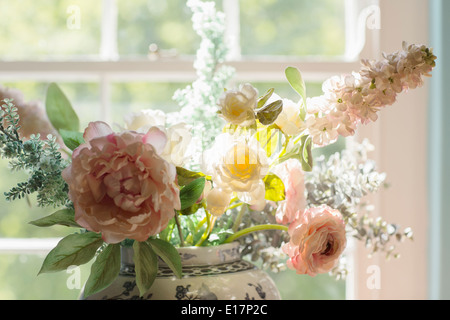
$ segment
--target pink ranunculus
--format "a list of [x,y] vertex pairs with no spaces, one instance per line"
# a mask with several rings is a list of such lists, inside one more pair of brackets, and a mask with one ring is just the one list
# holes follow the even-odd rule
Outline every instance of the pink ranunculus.
[[166,140],[164,133],[156,128],[151,128],[146,135],[132,131],[124,131],[116,134],[105,122],[94,122],[89,124],[84,134],[85,143],[76,148],[72,155],[72,163],[63,172],[63,176],[69,187],[69,197],[73,202],[75,210],[75,219],[79,225],[90,231],[102,233],[103,239],[109,243],[117,243],[125,239],[134,239],[138,241],[145,241],[149,236],[154,235],[163,230],[174,215],[174,209],[180,209],[179,190],[175,182],[176,170],[174,166],[163,159],[159,156],[157,150],[163,148]]
[[302,213],[300,213],[298,219],[289,225],[288,232],[290,236],[290,241],[281,248],[289,257],[287,264],[289,268],[295,270],[299,274],[307,274],[314,277],[316,274],[329,272],[336,264],[346,245],[346,237],[345,224],[339,211],[331,208],[325,205],[307,209]]
[[278,223],[283,224],[289,224],[295,219],[298,211],[303,211],[306,207],[306,203],[304,179],[304,173],[302,169],[301,164],[297,159],[289,159],[274,167],[273,172],[283,181],[285,188],[285,200],[279,202],[275,217]]

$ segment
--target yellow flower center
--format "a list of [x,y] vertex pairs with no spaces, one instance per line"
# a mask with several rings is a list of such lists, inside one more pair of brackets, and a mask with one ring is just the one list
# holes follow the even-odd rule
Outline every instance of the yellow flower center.
[[231,115],[235,117],[237,117],[241,115],[244,110],[244,108],[241,101],[239,99],[235,98],[230,102],[228,110]]
[[241,180],[245,180],[253,178],[259,171],[260,166],[258,162],[257,156],[252,152],[248,146],[244,145],[235,145],[230,151],[227,155],[225,161],[225,166],[228,171],[232,176],[234,178]]

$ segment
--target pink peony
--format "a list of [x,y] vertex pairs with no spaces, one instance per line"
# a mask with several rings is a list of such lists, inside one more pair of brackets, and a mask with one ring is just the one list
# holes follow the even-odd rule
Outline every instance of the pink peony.
[[279,224],[289,224],[295,219],[298,211],[303,211],[306,206],[304,179],[304,174],[300,162],[295,159],[290,159],[278,165],[272,171],[283,181],[285,188],[285,200],[278,203],[278,207],[276,213],[276,219]]
[[345,224],[339,211],[324,205],[318,207],[306,209],[289,227],[288,232],[290,236],[290,242],[284,245],[282,249],[289,257],[287,264],[288,267],[294,270],[299,274],[307,274],[314,277],[316,274],[329,272],[336,264],[346,245],[346,239]]
[[163,230],[174,215],[174,209],[180,209],[179,190],[175,182],[176,170],[174,166],[161,158],[158,154],[164,147],[166,140],[164,133],[155,127],[150,129],[147,134],[142,134],[132,131],[126,131],[115,134],[105,122],[94,122],[89,124],[84,134],[85,143],[81,145],[73,152],[71,165],[63,171],[63,177],[69,186],[69,197],[73,201],[75,209],[75,219],[79,225],[93,232],[101,232],[104,240],[109,243],[117,243],[127,238],[139,241],[145,241],[149,236],[154,235]]

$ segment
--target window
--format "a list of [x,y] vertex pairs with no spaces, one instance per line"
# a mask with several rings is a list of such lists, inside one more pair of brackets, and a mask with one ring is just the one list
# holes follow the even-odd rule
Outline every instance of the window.
[[[0,20],[0,84],[20,89],[27,100],[43,100],[48,82],[58,82],[74,105],[84,127],[91,119],[102,119],[111,123],[120,122],[124,113],[144,108],[159,108],[170,112],[178,107],[171,97],[175,90],[184,87],[196,78],[192,64],[200,41],[192,28],[190,11],[182,0],[149,1],[145,0],[62,1],[50,0],[40,1],[0,1],[0,12],[7,12],[9,19]],[[250,81],[262,92],[273,86],[281,95],[288,96],[292,93],[284,78],[285,66],[292,65],[300,68],[306,80],[309,95],[320,95],[321,82],[330,76],[359,69],[359,53],[372,56],[378,50],[379,8],[377,0],[322,0],[314,1],[282,0],[216,0],[217,7],[225,12],[227,19],[227,40],[230,46],[229,64],[237,70],[232,84]],[[5,284],[0,289],[0,299],[51,299],[55,297],[72,299],[77,297],[78,290],[67,290],[69,274],[51,275],[40,275],[36,281],[35,276],[45,253],[60,236],[65,235],[63,229],[40,229],[26,224],[26,222],[49,213],[21,201],[10,204],[0,199],[2,210],[0,217],[0,277]],[[335,281],[327,276],[303,280],[299,287],[314,286],[317,290],[308,296],[309,289],[297,291],[283,284],[292,281],[288,275],[281,274],[273,276],[280,284],[283,297],[289,299],[306,299],[310,298],[341,299],[345,298],[345,283],[329,284]],[[5,191],[16,183],[3,162],[1,166],[2,186]],[[36,283],[36,287],[19,289],[15,284],[20,283]],[[46,281],[61,284],[61,288],[45,285]]]

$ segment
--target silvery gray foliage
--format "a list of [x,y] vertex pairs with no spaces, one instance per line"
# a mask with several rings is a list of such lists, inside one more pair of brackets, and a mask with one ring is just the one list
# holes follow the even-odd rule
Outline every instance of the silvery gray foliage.
[[377,171],[375,161],[369,159],[367,155],[374,148],[365,140],[360,144],[355,144],[354,148],[343,150],[342,152],[333,154],[327,159],[322,156],[318,158],[312,171],[306,175],[307,202],[310,207],[325,204],[340,211],[344,218],[349,229],[349,233],[357,239],[364,242],[367,248],[371,249],[370,254],[380,251],[385,252],[387,257],[399,256],[392,251],[396,248],[390,240],[394,239],[400,241],[406,238],[412,239],[412,230],[408,228],[402,230],[399,225],[387,222],[380,217],[372,217],[373,205],[366,203],[364,197],[387,186],[386,181],[386,174]]
[[317,157],[312,171],[306,174],[305,185],[307,192],[307,200],[309,206],[316,206],[324,204],[336,209],[339,209],[345,218],[349,217],[355,212],[363,197],[370,193],[375,192],[383,186],[385,182],[386,174],[377,172],[375,161],[368,159],[367,154],[371,147],[367,140],[362,143],[355,146],[355,150],[346,149],[341,152],[334,153],[327,159],[323,156]]
[[[287,232],[282,232],[278,230],[266,230],[263,232],[259,232],[251,233],[237,240],[241,242],[242,249],[241,253],[242,257],[259,265],[262,269],[269,270],[275,273],[283,271],[286,269],[286,263],[287,255],[282,252],[281,248],[282,244],[289,241],[289,237]],[[241,208],[246,211],[244,215],[239,215],[239,212],[229,213],[237,216],[241,216],[242,218],[239,228],[246,228],[254,225],[269,224],[275,224],[277,223],[274,215],[275,207],[268,203],[263,211],[255,211],[245,206]]]

